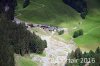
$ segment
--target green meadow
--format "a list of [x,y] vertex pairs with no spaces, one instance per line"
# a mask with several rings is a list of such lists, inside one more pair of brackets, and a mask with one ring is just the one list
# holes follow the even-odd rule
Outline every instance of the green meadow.
[[32,59],[27,56],[21,57],[23,56],[16,55],[15,58],[16,64],[15,62],[16,66],[38,66],[38,63],[37,62],[33,62]]
[[[83,23],[81,26],[82,30],[83,28],[84,34],[84,35],[77,38],[75,38],[75,43],[76,41],[77,45],[85,49],[89,49],[93,50],[97,47],[100,46],[100,13],[96,14],[94,11],[95,14],[92,16],[87,16],[87,18]],[[97,17],[97,15],[98,15],[98,16]]]
[[[100,12],[99,3],[100,1],[96,0],[87,0],[88,8],[88,14],[84,20],[80,17],[79,13],[78,13],[73,9],[62,2],[62,0],[31,0],[31,2],[29,6],[23,9],[22,7],[23,5],[22,6],[22,1],[18,0],[18,4],[16,11],[16,17],[26,22],[30,22],[36,24],[34,23],[39,24],[46,24],[56,26],[67,28],[70,30],[70,36],[72,36],[73,32],[78,29],[83,29],[84,33],[84,35],[74,39],[74,40],[78,46],[84,49],[89,50],[93,50],[99,46],[100,46]],[[67,36],[69,39],[69,36],[64,34],[64,35],[61,36],[66,40]],[[76,27],[77,27],[77,29],[72,29]],[[81,22],[83,23],[79,25],[80,22]]]

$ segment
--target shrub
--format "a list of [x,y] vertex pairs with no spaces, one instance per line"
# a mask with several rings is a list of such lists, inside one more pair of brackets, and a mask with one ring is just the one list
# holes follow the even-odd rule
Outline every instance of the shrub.
[[83,31],[84,30],[80,29],[76,31],[75,31],[73,35],[73,38],[77,38],[79,36],[83,35]]
[[29,5],[30,1],[31,0],[24,0],[23,8],[27,7]]
[[81,28],[79,31],[79,36],[83,35],[83,30]]
[[64,32],[64,30],[60,30],[59,32],[58,30],[58,35],[62,35]]
[[79,36],[79,32],[77,31],[75,31],[73,35],[73,38],[75,38]]

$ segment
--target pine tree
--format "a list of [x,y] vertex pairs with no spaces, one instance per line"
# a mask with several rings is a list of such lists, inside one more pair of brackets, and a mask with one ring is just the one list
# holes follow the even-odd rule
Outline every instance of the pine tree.
[[14,46],[10,45],[10,42],[9,35],[10,37],[9,33],[10,33],[8,29],[10,28],[6,28],[10,25],[5,23],[10,23],[4,18],[0,18],[0,66],[15,66],[14,59],[14,54],[13,47]]
[[95,54],[91,49],[89,52],[91,58],[94,58]]
[[95,52],[97,54],[99,54],[100,52],[100,48],[98,47]]
[[13,20],[14,18],[15,9],[17,4],[17,0],[1,0],[0,3],[0,14],[3,13],[5,15],[8,20]]
[[82,56],[82,51],[79,49],[81,48],[77,48],[75,51],[75,57],[76,59],[80,59]]
[[27,7],[29,5],[30,1],[31,0],[24,0],[23,8]]

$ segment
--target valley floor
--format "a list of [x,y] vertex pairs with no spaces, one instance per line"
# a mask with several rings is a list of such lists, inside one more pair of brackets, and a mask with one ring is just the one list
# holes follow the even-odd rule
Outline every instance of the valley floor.
[[[37,56],[32,58],[33,61],[37,61],[42,63],[43,65],[41,66],[64,66],[66,62],[68,54],[69,53],[73,50],[77,49],[76,48],[76,47],[75,43],[71,40],[68,44],[64,42],[60,41],[57,40],[52,37],[53,35],[48,36],[44,35],[41,36],[42,39],[47,41],[47,47],[44,51],[46,55],[47,56],[43,57]],[[41,59],[38,59],[39,58]]]

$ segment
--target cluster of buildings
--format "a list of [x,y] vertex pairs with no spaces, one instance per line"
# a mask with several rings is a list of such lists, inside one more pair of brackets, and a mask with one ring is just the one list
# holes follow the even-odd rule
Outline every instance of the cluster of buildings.
[[[63,28],[54,26],[50,26],[46,24],[35,24],[29,23],[25,23],[25,25],[27,29],[30,28],[41,28],[45,30],[45,29],[49,31],[53,31],[58,32],[64,30]],[[16,22],[16,24],[21,24],[19,23],[24,22],[19,20],[20,19],[14,18],[14,22]]]
[[58,31],[65,30],[63,28],[52,26],[41,24],[37,24],[25,23],[26,28],[37,28],[35,27],[41,28],[45,30],[45,29],[49,31]]

